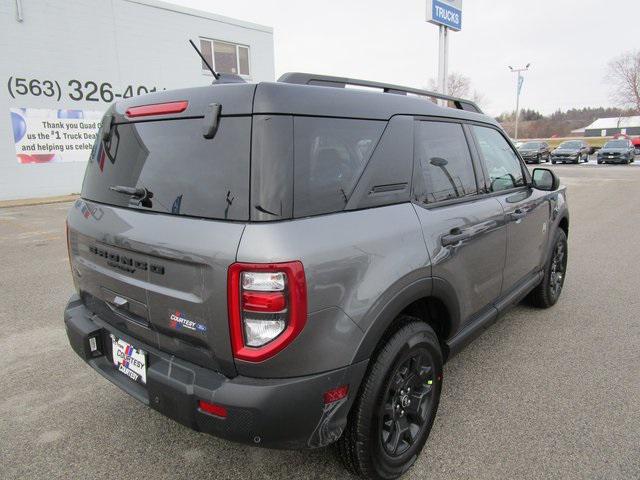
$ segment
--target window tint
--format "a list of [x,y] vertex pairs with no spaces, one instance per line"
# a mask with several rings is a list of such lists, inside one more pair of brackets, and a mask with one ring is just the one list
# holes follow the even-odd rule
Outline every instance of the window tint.
[[[202,119],[191,119],[138,122],[114,125],[110,139],[105,143],[97,141],[87,166],[82,191],[83,198],[117,206],[178,215],[185,215],[216,219],[247,220],[249,215],[249,163],[251,128],[251,117],[222,118],[215,137],[209,141],[202,136]],[[124,187],[146,189],[150,194],[146,202],[113,190],[109,187]]]
[[431,203],[468,196],[477,193],[477,188],[473,166],[464,132],[460,124],[440,122],[420,121],[416,122],[414,154],[416,158],[416,168],[414,172],[414,195],[420,202]]
[[484,127],[474,126],[473,127],[485,165],[489,175],[490,185],[491,191],[498,191],[505,190],[519,186],[525,185],[525,180],[521,165],[515,153],[501,134],[497,131],[493,129]]
[[384,121],[373,121],[304,117],[296,117],[294,121],[294,216],[298,217],[339,211],[343,209],[358,179],[381,135],[386,124]]

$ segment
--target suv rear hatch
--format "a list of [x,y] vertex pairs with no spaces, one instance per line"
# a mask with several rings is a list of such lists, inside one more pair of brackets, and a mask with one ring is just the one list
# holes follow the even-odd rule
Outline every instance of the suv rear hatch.
[[[251,113],[254,85],[221,85],[153,94],[117,103],[107,113],[86,170],[81,199],[77,201],[68,218],[70,251],[74,280],[87,308],[118,330],[156,348],[233,377],[235,370],[230,346],[226,296],[227,267],[235,261],[238,246],[249,212]],[[214,138],[205,138],[204,132],[211,132],[211,112],[216,110],[215,103],[222,106]],[[152,109],[131,109],[142,105],[153,105]]]

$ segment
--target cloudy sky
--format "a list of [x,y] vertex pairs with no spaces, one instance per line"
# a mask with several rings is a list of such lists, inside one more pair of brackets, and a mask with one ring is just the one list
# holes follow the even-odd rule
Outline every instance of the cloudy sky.
[[[526,74],[521,101],[523,108],[534,108],[546,113],[574,107],[611,105],[608,87],[604,79],[608,60],[622,52],[640,48],[640,0],[463,0],[463,30],[450,36],[450,70],[469,76],[474,87],[485,96],[484,110],[493,115],[515,108],[515,75],[508,70],[508,65],[517,66],[531,62],[531,69]],[[276,76],[288,71],[308,71],[381,81],[424,88],[437,73],[437,27],[425,22],[425,0],[325,0],[318,2],[303,0],[169,0],[177,4],[274,27]]]

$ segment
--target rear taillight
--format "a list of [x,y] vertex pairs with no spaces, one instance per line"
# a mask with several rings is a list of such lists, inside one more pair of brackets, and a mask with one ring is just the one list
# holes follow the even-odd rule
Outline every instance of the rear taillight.
[[231,341],[234,355],[238,359],[257,362],[273,356],[287,346],[302,330],[306,321],[307,305],[306,282],[302,262],[297,261],[284,263],[262,264],[234,263],[228,269],[228,303]]
[[72,259],[72,251],[71,244],[70,231],[68,221],[66,219],[65,224],[66,242],[67,246],[68,258],[69,263],[70,271],[74,285],[78,292],[78,282],[74,273],[74,269]]
[[157,115],[163,115],[183,112],[188,106],[188,101],[178,101],[163,103],[144,105],[131,107],[126,110],[126,116],[130,118]]

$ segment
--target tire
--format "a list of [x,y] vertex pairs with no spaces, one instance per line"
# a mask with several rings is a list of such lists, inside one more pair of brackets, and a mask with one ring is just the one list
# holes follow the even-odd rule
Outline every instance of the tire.
[[[568,255],[567,237],[563,229],[557,228],[554,237],[553,245],[551,253],[544,270],[544,277],[528,296],[529,303],[534,306],[540,308],[548,308],[554,305],[557,301],[561,293],[566,276],[566,270]],[[558,249],[561,249],[561,258],[558,258]]]
[[589,155],[587,154],[585,154],[583,160],[584,163],[587,163],[588,161]]
[[[337,444],[337,449],[343,463],[348,470],[366,479],[389,480],[398,478],[412,466],[420,453],[428,437],[437,411],[442,385],[442,354],[437,336],[429,326],[415,317],[402,316],[397,320],[406,324],[393,335],[372,360],[349,416],[347,426]],[[420,419],[422,423],[418,426],[412,424]],[[415,430],[404,430],[410,424]],[[421,360],[414,360],[419,355]]]
[[539,153],[536,157],[535,163],[538,164],[542,163],[541,162],[541,156]]
[[555,160],[551,160],[551,163],[555,165],[556,163],[556,161]]
[[599,165],[603,163],[603,161],[599,159],[597,159],[597,164]]

